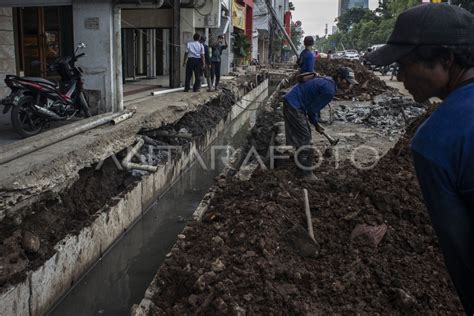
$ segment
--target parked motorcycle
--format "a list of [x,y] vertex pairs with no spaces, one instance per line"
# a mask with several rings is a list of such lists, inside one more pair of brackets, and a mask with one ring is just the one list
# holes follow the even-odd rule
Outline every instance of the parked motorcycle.
[[[90,115],[88,99],[83,89],[82,69],[75,65],[76,61],[85,55],[84,53],[78,54],[76,53],[87,46],[81,42],[77,47],[73,56],[57,58],[52,64],[48,65],[48,70],[58,73],[61,79],[60,84],[43,78],[35,77],[20,77],[13,75],[7,75],[5,79],[5,83],[11,90],[10,95],[0,101],[5,106],[2,113],[5,114],[11,109],[11,118],[12,124],[16,132],[24,138],[39,134],[50,121],[65,121],[71,119],[82,111],[84,117],[90,117]],[[36,61],[31,64],[40,66],[40,62]]]

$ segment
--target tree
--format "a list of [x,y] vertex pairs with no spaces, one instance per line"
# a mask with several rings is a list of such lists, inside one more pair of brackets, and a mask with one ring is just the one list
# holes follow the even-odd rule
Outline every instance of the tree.
[[374,12],[364,8],[352,8],[340,16],[337,21],[338,21],[337,25],[338,29],[344,32],[348,32],[353,25],[358,23],[364,20],[373,20],[378,19]]
[[304,32],[301,27],[297,27],[295,23],[292,20],[291,25],[291,39],[294,44],[295,45],[297,50],[299,50],[304,33]]

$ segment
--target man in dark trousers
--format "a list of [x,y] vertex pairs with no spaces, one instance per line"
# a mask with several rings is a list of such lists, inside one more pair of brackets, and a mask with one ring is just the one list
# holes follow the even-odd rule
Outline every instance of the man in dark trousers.
[[343,67],[337,70],[337,74],[334,78],[328,77],[317,77],[300,83],[294,86],[284,97],[284,105],[283,110],[285,122],[285,132],[287,145],[295,146],[296,152],[295,156],[300,176],[309,181],[316,181],[317,179],[312,170],[314,163],[314,153],[311,147],[311,132],[310,123],[316,128],[318,124],[318,118],[317,114],[333,99],[337,89],[345,90],[349,89],[351,85],[358,84],[355,79],[353,70],[347,67]]
[[207,91],[211,92],[212,87],[212,83],[210,79],[210,63],[209,48],[207,44],[206,43],[206,37],[202,35],[199,41],[200,41],[204,48],[204,58],[205,64],[203,67],[202,72],[202,76],[204,76],[208,85],[208,87]]
[[314,38],[311,36],[306,36],[304,39],[304,44],[305,48],[301,53],[298,59],[298,64],[300,73],[310,72],[314,72],[315,70],[315,55],[313,50],[312,47],[314,44]]
[[[221,61],[222,51],[228,47],[227,43],[224,36],[220,35],[217,40],[212,46],[211,65],[212,69],[211,74],[211,82],[213,82],[216,90],[218,89],[221,73]],[[215,78],[215,83],[214,80],[214,76]]]
[[474,15],[463,9],[446,4],[426,4],[407,10],[398,17],[394,30],[386,45],[367,56],[368,61],[376,65],[388,65],[397,61],[399,65],[398,78],[418,102],[423,102],[432,97],[440,97],[443,101],[427,120],[420,126],[411,144],[414,163],[418,179],[433,226],[437,234],[447,267],[467,315],[474,315]]
[[194,34],[192,42],[188,42],[186,48],[183,66],[186,67],[185,84],[184,91],[187,92],[189,91],[191,78],[194,72],[194,80],[193,91],[195,92],[199,91],[200,87],[200,80],[202,68],[205,64],[204,48],[202,44],[199,42],[200,36],[199,34]]

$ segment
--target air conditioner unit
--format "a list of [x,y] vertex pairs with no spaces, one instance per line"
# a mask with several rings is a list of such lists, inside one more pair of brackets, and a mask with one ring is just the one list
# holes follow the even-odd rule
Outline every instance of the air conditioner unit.
[[205,5],[201,8],[194,8],[195,27],[214,28],[220,28],[221,18],[220,20],[221,8],[222,8],[220,0],[206,0]]
[[204,22],[205,27],[211,28],[215,28],[219,27],[220,23],[220,16],[217,14],[210,14],[206,15]]

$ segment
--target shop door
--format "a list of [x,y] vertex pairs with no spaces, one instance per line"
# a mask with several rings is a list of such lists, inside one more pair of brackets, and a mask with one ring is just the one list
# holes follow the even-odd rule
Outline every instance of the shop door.
[[[52,73],[48,73],[47,66],[63,54],[63,47],[62,43],[65,29],[69,28],[64,26],[64,21],[61,21],[61,16],[64,15],[64,7],[27,7],[20,8],[18,12],[20,24],[20,34],[19,42],[22,49],[21,53],[22,57],[22,68],[25,76],[33,76],[50,77],[56,75]],[[40,61],[41,65],[32,65],[32,61]],[[71,42],[72,38],[68,38]]]

